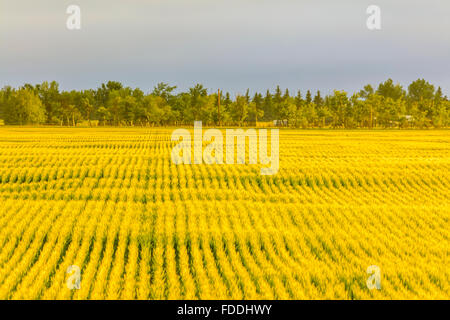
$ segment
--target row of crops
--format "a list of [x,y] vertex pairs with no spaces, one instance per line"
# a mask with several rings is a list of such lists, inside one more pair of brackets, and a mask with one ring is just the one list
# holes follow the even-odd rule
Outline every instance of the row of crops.
[[[450,135],[445,131],[280,131],[280,170],[275,176],[260,176],[260,165],[174,165],[171,160],[171,130],[153,129],[102,129],[2,128],[0,134],[0,299],[338,299],[371,299],[449,298],[450,204]],[[381,289],[368,290],[366,269],[373,264],[381,269]],[[69,266],[80,267],[80,289],[67,288]]]

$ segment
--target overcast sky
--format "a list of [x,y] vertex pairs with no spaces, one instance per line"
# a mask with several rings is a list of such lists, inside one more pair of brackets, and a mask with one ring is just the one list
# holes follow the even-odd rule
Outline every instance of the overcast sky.
[[[102,82],[116,80],[133,87],[137,86],[148,93],[157,82],[165,81],[183,90],[200,82],[213,91],[219,88],[235,93],[244,93],[246,89],[263,91],[274,88],[277,84],[292,91],[311,89],[327,93],[334,89],[342,89],[354,92],[367,83],[376,84],[390,77],[405,86],[413,80],[423,78],[443,88],[445,94],[450,95],[450,0],[340,0],[129,0],[0,0],[0,86],[9,85],[17,86],[27,83],[37,83],[47,80],[57,80],[63,89],[95,88]],[[366,9],[371,3],[381,7],[382,31],[369,31],[366,26]],[[71,3],[81,7],[81,31],[69,31],[66,27],[66,9]]]

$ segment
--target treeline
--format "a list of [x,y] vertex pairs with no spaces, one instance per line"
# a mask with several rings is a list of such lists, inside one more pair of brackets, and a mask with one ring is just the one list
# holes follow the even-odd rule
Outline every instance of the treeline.
[[258,122],[275,122],[279,125],[304,128],[323,127],[337,128],[412,127],[450,127],[450,101],[443,95],[442,90],[422,79],[412,82],[406,90],[400,85],[389,79],[375,88],[370,85],[365,86],[362,90],[350,96],[347,92],[335,90],[333,94],[324,96],[318,91],[313,94],[309,89],[304,95],[299,91],[293,95],[287,90],[281,90],[279,86],[272,92],[250,94],[248,89],[245,95],[232,96],[228,93],[217,92],[209,93],[200,83],[186,91],[175,94],[176,87],[161,82],[147,95],[141,89],[122,86],[120,82],[110,81],[94,90],[72,91],[61,91],[57,82],[45,82],[36,85],[26,84],[20,88],[4,87],[0,92],[0,118],[6,124],[40,124],[65,126],[88,125],[141,126],[180,125],[192,125],[194,120],[201,120],[206,125],[247,125],[254,126]]

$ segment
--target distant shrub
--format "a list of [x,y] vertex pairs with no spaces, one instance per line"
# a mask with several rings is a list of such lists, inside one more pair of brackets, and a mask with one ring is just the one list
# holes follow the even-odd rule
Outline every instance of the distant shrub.
[[91,120],[91,125],[89,125],[89,121],[85,120],[77,122],[77,127],[88,127],[92,126],[93,127],[97,127],[99,124],[99,120]]

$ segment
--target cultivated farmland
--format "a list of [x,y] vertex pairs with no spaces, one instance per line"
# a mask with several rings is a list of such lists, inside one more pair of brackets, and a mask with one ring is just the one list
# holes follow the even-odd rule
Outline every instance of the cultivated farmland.
[[[125,129],[13,128],[0,128],[0,299],[346,299],[450,299],[450,131],[366,131],[280,130],[280,168],[276,175],[260,176],[260,165],[174,165],[171,160],[171,129]],[[381,289],[368,290],[366,269],[372,265],[380,266],[381,274]],[[69,290],[67,268],[72,265],[79,266],[81,273],[80,289]]]

